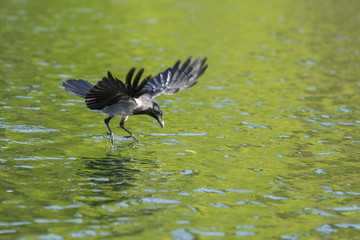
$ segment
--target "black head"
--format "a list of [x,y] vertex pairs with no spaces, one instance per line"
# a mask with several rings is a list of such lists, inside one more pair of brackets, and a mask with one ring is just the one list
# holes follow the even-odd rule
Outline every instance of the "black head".
[[150,111],[149,115],[156,119],[159,123],[162,128],[164,128],[164,124],[163,117],[162,118],[163,113],[159,105],[155,103],[153,103],[153,107]]

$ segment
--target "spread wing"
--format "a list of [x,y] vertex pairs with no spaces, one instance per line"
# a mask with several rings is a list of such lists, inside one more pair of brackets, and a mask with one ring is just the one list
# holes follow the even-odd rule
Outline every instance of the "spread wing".
[[150,77],[145,78],[139,85],[140,78],[145,69],[141,69],[136,75],[133,81],[132,80],[135,70],[135,68],[133,68],[128,72],[125,83],[118,79],[113,77],[109,71],[107,77],[103,77],[93,88],[89,90],[85,97],[85,101],[88,108],[95,110],[100,110],[107,106],[118,102],[131,100],[131,98],[136,98],[140,96],[146,92],[144,88],[148,81]]
[[152,99],[160,95],[170,95],[174,94],[180,90],[186,89],[196,84],[199,77],[204,73],[207,68],[207,65],[205,65],[207,58],[203,58],[199,57],[191,63],[192,57],[189,57],[183,64],[180,68],[180,59],[174,65],[163,72],[154,77],[150,78],[144,87],[144,89],[148,93]]

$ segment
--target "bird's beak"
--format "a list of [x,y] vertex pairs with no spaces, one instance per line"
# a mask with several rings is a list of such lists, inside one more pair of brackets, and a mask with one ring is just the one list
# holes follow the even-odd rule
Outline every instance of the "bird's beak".
[[164,128],[164,121],[161,115],[160,114],[157,118],[157,120],[162,128]]

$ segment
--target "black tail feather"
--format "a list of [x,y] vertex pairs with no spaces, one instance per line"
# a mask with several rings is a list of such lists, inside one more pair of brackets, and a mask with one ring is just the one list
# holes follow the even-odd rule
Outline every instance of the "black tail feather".
[[78,80],[68,80],[62,83],[65,88],[65,91],[80,97],[85,98],[87,93],[89,92],[89,90],[93,88],[93,84],[90,83],[86,81],[80,79]]

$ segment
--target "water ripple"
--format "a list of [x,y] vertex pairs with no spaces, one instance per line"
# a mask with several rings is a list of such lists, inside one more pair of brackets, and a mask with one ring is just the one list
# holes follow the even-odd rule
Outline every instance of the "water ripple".
[[237,236],[246,236],[255,235],[255,233],[250,231],[236,231],[235,234]]
[[218,190],[214,189],[202,188],[197,188],[199,189],[194,189],[194,191],[204,193],[215,193],[222,194],[226,194],[225,192]]
[[291,198],[287,198],[278,196],[266,195],[262,195],[262,197],[263,197],[275,200],[293,200]]
[[182,203],[179,201],[175,200],[171,200],[163,198],[142,198],[142,201],[146,203],[155,204],[155,203],[164,204],[173,204]]
[[349,207],[348,206],[342,207],[340,207],[328,208],[336,211],[359,211],[360,209],[358,206],[354,205]]
[[213,236],[218,237],[227,235],[223,232],[217,232],[201,231],[195,230],[191,230],[189,231],[195,234],[206,236]]
[[174,240],[193,240],[194,238],[191,234],[184,229],[182,228],[178,229],[177,229],[170,232],[173,237]]
[[43,133],[56,132],[60,130],[55,129],[49,129],[42,126],[21,125],[9,125],[2,122],[0,122],[0,128],[5,128],[6,130],[10,130],[14,132],[29,133],[35,133],[39,132]]

